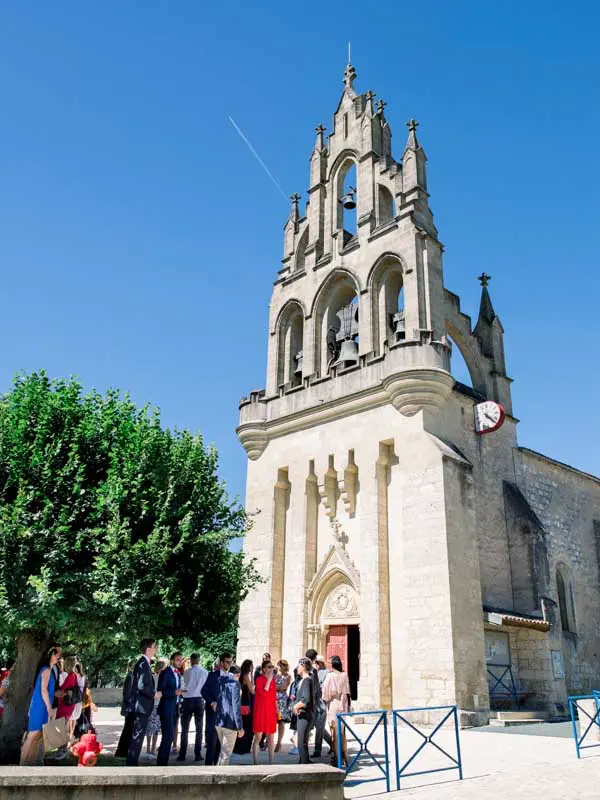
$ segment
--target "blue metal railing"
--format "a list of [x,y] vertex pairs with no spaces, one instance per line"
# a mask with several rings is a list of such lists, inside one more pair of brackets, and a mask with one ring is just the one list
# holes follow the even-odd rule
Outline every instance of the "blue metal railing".
[[[400,790],[400,779],[453,770],[458,770],[460,781],[463,777],[457,706],[429,707],[396,709],[389,712],[382,710],[367,712],[355,712],[341,713],[337,715],[337,766],[342,770],[342,737],[346,731],[358,745],[359,749],[346,765],[346,775],[352,772],[362,759],[374,763],[383,777],[367,778],[364,782],[385,780],[387,793],[391,791],[390,778],[390,761],[387,724],[387,714],[392,713],[394,732],[394,746],[397,790]],[[416,771],[407,772],[408,767],[429,744],[452,763],[448,766]],[[422,740],[418,747],[410,752],[404,763],[400,762],[399,722],[403,723],[420,736]],[[419,713],[446,712],[434,728],[426,733],[422,731],[406,717],[410,714]],[[452,723],[455,738],[456,754],[452,754],[433,739],[450,719]],[[371,724],[365,736],[359,735],[349,722],[352,717],[371,718]],[[383,755],[373,752],[371,742],[379,728],[383,729],[384,749]]]
[[[338,768],[342,770],[342,737],[344,732],[348,732],[353,739],[359,744],[359,750],[346,765],[346,774],[350,773],[358,764],[359,760],[365,756],[376,765],[383,776],[366,780],[376,781],[386,779],[386,791],[390,793],[390,774],[387,720],[387,712],[383,710],[368,712],[356,712],[338,713],[337,718],[337,760]],[[351,726],[348,719],[357,716],[362,718],[373,717],[374,721],[366,737],[362,738]],[[372,752],[369,746],[374,735],[381,725],[384,735],[384,753],[382,761],[377,754]]]
[[[458,770],[460,781],[463,777],[459,733],[457,706],[440,706],[434,707],[412,708],[393,710],[394,739],[396,766],[396,777],[397,789],[400,790],[400,779],[421,775],[452,770]],[[427,745],[431,745],[452,762],[451,766],[411,772],[406,772],[407,768],[424,749]],[[423,741],[404,763],[400,763],[400,751],[398,739],[398,720],[404,723],[421,737]],[[418,712],[430,712],[432,711],[443,711],[447,712],[433,730],[429,733],[424,733],[406,718],[406,714]],[[434,741],[434,737],[446,722],[452,717],[455,735],[456,751],[456,757],[445,750],[441,745]]]
[[[512,698],[518,705],[519,693],[514,678],[511,665],[500,664],[498,665],[488,665],[487,668],[489,692],[490,699]],[[493,670],[503,670],[500,675],[495,674]],[[506,683],[509,679],[510,683]],[[492,681],[488,679],[492,678]]]
[[[593,744],[582,744],[590,732],[596,726],[600,733],[600,690],[594,690],[590,695],[570,696],[568,698],[571,719],[576,750],[577,758],[581,758],[581,750],[597,747],[600,747],[600,742]],[[594,700],[595,711],[592,716],[588,712],[579,702],[585,700]],[[577,729],[576,712],[581,724],[580,731],[589,719],[589,723],[580,737]]]

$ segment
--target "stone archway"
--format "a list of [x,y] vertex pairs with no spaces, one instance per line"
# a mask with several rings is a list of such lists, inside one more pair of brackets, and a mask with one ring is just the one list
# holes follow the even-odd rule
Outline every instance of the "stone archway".
[[328,632],[331,626],[358,626],[360,622],[360,581],[359,574],[345,550],[340,545],[332,545],[311,583],[307,592],[307,636],[308,646],[320,652],[325,652]]

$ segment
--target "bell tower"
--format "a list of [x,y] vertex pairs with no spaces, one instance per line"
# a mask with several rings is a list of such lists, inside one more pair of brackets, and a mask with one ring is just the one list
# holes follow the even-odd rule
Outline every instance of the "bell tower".
[[[269,440],[269,422],[285,415],[289,391],[307,390],[294,395],[294,407],[321,407],[332,387],[323,388],[323,381],[332,382],[336,399],[380,383],[396,408],[406,414],[443,405],[453,385],[449,368],[449,346],[445,329],[441,247],[429,205],[426,176],[426,156],[418,140],[416,120],[408,122],[408,136],[401,162],[394,160],[391,151],[391,129],[385,117],[385,101],[374,102],[374,91],[358,94],[355,89],[356,70],[349,64],[344,72],[344,89],[333,118],[333,128],[326,142],[324,125],[317,125],[315,145],[310,157],[310,183],[305,213],[300,212],[300,194],[291,196],[291,209],[284,231],[284,255],[271,299],[267,385],[264,395],[253,394],[243,405],[239,433],[242,444],[250,442],[249,458],[256,458]],[[347,180],[353,174],[356,186]]]
[[[241,605],[239,650],[244,656],[266,650],[276,658],[296,659],[308,645],[326,652],[334,629],[338,647],[347,627],[347,657],[355,673],[361,707],[391,707],[394,698],[424,706],[421,689],[432,658],[425,644],[414,587],[422,584],[425,561],[432,558],[440,588],[430,614],[448,620],[442,651],[449,683],[438,699],[454,702],[458,696],[449,585],[456,581],[477,598],[478,565],[469,511],[459,522],[462,531],[449,544],[445,506],[464,470],[459,456],[443,443],[460,422],[450,400],[455,382],[450,371],[451,346],[446,325],[448,298],[443,283],[442,248],[429,204],[426,156],[417,134],[418,123],[411,118],[401,159],[392,156],[392,133],[385,115],[386,103],[371,91],[357,92],[355,67],[348,63],[330,133],[319,123],[309,162],[309,186],[304,210],[299,193],[292,195],[290,213],[285,225],[283,259],[274,284],[270,307],[266,386],[241,400],[238,436],[248,455],[247,510],[256,515],[244,547],[255,558],[265,581]],[[457,624],[468,627],[482,613],[478,602]],[[486,692],[484,676],[467,677],[482,698]],[[493,335],[481,329],[480,336],[498,351]],[[422,654],[408,664],[408,646]],[[450,560],[455,565],[453,578],[447,578]]]

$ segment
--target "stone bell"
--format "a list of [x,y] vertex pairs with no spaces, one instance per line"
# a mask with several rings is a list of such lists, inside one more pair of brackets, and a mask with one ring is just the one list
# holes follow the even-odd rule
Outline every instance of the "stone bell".
[[352,210],[356,208],[356,202],[355,197],[356,189],[350,186],[347,193],[343,195],[339,201],[342,205],[344,209],[348,210]]
[[294,372],[294,376],[298,377],[302,377],[303,367],[303,352],[302,350],[297,353],[295,357],[296,365]]
[[340,352],[339,353],[338,364],[343,364],[348,365],[353,364],[357,364],[359,360],[359,352],[358,343],[352,339],[346,339],[341,342]]

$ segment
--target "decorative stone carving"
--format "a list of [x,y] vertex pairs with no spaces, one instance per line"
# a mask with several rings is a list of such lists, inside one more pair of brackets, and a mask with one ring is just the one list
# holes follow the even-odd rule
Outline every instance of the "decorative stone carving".
[[356,507],[358,488],[358,468],[354,460],[354,451],[350,450],[348,456],[348,464],[344,472],[344,476],[343,487],[341,491],[341,495],[347,514],[352,518],[356,511]]
[[435,411],[439,411],[447,401],[455,382],[453,377],[446,370],[430,368],[424,368],[404,371],[388,377],[384,379],[383,384],[387,394],[394,407],[405,416],[411,416],[424,409]]
[[268,443],[268,436],[266,431],[264,425],[240,425],[237,430],[238,437],[250,460],[257,460],[262,454],[266,448]]
[[331,592],[326,601],[323,611],[323,618],[327,619],[342,620],[350,618],[355,618],[359,616],[358,599],[355,591],[349,584],[340,584]]
[[334,464],[334,457],[330,455],[328,469],[325,474],[323,483],[319,488],[320,495],[322,500],[324,509],[332,521],[335,517],[337,512],[337,505],[340,494],[338,483],[337,474]]
[[331,520],[331,526],[333,530],[335,539],[341,546],[345,551],[345,546],[348,541],[348,538],[344,531],[340,522],[335,518]]

